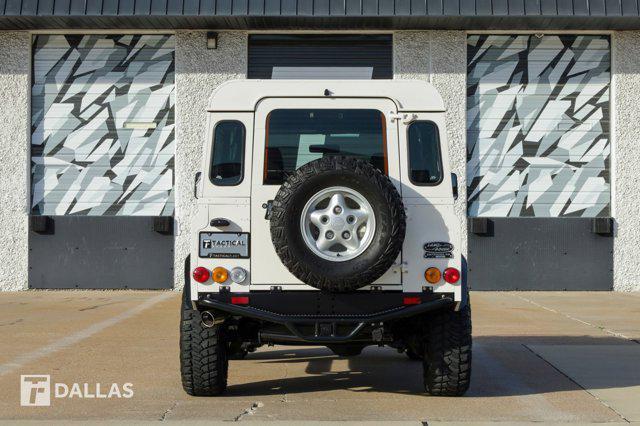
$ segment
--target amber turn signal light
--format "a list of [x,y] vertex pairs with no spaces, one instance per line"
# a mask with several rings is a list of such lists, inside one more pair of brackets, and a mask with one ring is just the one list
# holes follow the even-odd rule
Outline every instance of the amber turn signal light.
[[441,277],[441,273],[439,269],[434,267],[431,267],[426,270],[424,274],[426,281],[432,284],[438,283],[440,281]]
[[213,269],[212,274],[212,278],[214,282],[219,283],[223,283],[227,281],[228,277],[228,272],[225,268],[221,267],[217,267]]

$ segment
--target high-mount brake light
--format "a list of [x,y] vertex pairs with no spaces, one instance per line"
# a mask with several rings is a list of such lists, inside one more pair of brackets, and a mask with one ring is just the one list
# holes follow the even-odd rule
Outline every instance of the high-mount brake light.
[[448,283],[452,284],[457,283],[460,279],[460,273],[458,269],[451,267],[445,269],[444,274],[444,280]]
[[223,267],[217,267],[213,269],[212,273],[212,277],[213,281],[220,284],[226,282],[228,278],[228,270]]
[[210,275],[209,270],[203,267],[196,267],[193,271],[192,275],[194,279],[195,280],[200,283],[204,283],[205,282],[209,279]]

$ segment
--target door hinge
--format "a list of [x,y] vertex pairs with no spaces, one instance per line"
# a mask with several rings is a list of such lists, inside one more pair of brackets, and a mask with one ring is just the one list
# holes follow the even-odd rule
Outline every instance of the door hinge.
[[398,113],[390,112],[389,116],[392,123],[396,121],[397,120],[402,121],[403,124],[409,124],[414,121],[418,118],[417,114]]
[[267,220],[270,220],[272,212],[273,204],[273,200],[268,200],[267,202],[262,204],[262,208],[266,210],[265,213],[265,217],[263,217]]

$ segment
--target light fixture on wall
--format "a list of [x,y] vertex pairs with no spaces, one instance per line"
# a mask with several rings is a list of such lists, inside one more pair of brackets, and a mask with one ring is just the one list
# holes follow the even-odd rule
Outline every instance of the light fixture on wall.
[[207,48],[210,49],[217,49],[218,38],[218,34],[215,32],[207,32]]

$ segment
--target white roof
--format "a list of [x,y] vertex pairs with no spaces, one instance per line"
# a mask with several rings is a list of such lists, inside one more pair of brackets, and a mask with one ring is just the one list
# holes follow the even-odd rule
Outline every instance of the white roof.
[[371,98],[388,98],[395,102],[399,111],[423,112],[444,112],[445,108],[442,98],[436,89],[428,82],[417,80],[255,80],[234,80],[223,83],[214,90],[209,100],[208,111],[254,111],[258,102],[263,98],[316,97],[326,98],[325,89],[331,92],[330,97]]

